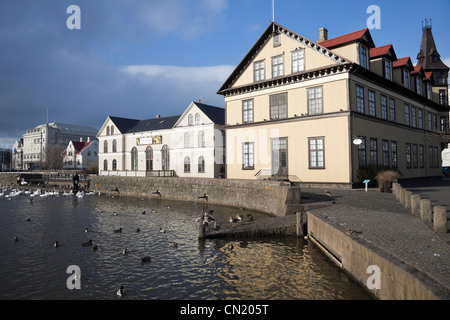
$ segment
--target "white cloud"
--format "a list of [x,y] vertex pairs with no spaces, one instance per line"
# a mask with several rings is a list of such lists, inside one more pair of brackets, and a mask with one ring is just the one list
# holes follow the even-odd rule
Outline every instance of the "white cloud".
[[152,79],[157,78],[161,78],[184,82],[188,85],[194,82],[198,83],[205,82],[224,82],[232,72],[235,66],[225,65],[198,67],[183,67],[177,66],[155,65],[133,65],[131,66],[122,67],[122,71],[130,75],[144,75]]

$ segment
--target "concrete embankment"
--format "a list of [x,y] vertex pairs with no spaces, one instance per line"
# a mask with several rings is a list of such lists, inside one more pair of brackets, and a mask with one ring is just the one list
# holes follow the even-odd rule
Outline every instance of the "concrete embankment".
[[162,199],[196,202],[208,202],[208,203],[264,212],[274,216],[286,216],[299,210],[301,201],[300,188],[292,187],[285,183],[274,181],[254,181],[219,179],[173,178],[118,177],[91,176],[90,189],[99,193],[116,194],[123,196],[156,197],[160,195]]

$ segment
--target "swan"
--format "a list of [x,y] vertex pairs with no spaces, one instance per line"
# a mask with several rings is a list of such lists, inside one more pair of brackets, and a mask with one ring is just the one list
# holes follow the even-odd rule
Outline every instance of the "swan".
[[117,295],[121,297],[123,297],[125,295],[124,290],[124,286],[122,285],[117,291]]

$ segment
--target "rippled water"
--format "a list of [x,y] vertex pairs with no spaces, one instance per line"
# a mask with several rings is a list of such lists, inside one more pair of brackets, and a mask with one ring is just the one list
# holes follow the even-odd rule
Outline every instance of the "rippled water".
[[[239,240],[198,240],[198,224],[196,220],[203,206],[199,204],[145,199],[99,196],[86,196],[82,198],[67,196],[37,197],[31,202],[28,196],[22,195],[9,199],[0,197],[0,299],[206,299],[369,299],[368,294],[312,244],[297,238],[278,238],[249,240],[247,247],[241,247]],[[81,290],[69,290],[66,283],[71,274],[66,271],[70,265],[77,265],[81,271]],[[217,220],[225,222],[230,215],[235,215],[240,211],[230,208],[210,206]],[[96,251],[80,245],[90,239],[99,247]],[[117,297],[116,291],[123,284],[127,295],[122,298]],[[144,256],[151,256],[151,262],[142,264],[140,259]],[[257,219],[267,216],[260,213],[252,212]],[[126,256],[122,252],[124,247],[130,251]],[[60,241],[60,247],[53,247],[55,241]],[[177,242],[179,247],[170,247],[172,242]],[[19,238],[19,242],[13,242],[14,235]],[[114,233],[121,227],[123,233]],[[235,248],[229,250],[230,242]],[[160,233],[160,228],[164,228],[165,233]]]

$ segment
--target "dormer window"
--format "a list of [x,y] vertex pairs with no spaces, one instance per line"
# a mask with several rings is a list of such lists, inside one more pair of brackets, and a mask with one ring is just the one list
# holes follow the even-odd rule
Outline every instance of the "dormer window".
[[420,77],[416,77],[416,91],[418,94],[422,94],[422,81]]
[[367,60],[368,62],[367,55],[367,51],[366,47],[362,46],[361,47],[361,66],[365,67],[363,68],[368,68],[368,65]]
[[390,61],[386,59],[385,62],[385,78],[389,80],[392,80],[392,65],[391,61]]
[[432,91],[431,84],[429,83],[427,83],[427,97],[428,99],[432,99]]
[[409,89],[409,71],[405,69],[404,71],[403,69],[403,76],[404,86]]

